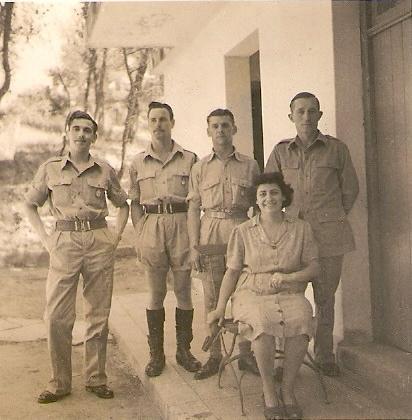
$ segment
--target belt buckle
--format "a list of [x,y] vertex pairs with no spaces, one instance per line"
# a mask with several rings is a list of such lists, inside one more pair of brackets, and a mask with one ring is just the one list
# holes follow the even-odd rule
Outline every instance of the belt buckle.
[[226,209],[226,208],[222,210],[225,216],[224,218],[232,216],[232,212],[233,213],[231,209]]
[[163,203],[163,213],[168,214],[173,214],[173,210],[172,203],[168,202],[169,203]]
[[76,220],[74,221],[75,227],[75,231],[90,231],[91,229],[91,225],[89,220]]

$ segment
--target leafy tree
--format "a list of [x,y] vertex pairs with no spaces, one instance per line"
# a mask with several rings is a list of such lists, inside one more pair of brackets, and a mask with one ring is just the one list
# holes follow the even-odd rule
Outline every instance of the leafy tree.
[[134,138],[137,120],[139,113],[139,98],[142,89],[143,79],[147,69],[148,64],[149,50],[145,48],[141,49],[135,49],[123,48],[122,51],[125,67],[129,81],[130,87],[127,99],[127,110],[122,137],[121,166],[118,175],[121,180],[125,167],[124,162],[126,151],[126,145]]
[[11,77],[11,71],[9,59],[9,49],[12,32],[12,23],[14,3],[12,2],[7,2],[0,5],[0,26],[2,46],[1,52],[2,64],[2,68],[4,75],[2,84],[0,88],[0,101],[8,91],[10,87]]

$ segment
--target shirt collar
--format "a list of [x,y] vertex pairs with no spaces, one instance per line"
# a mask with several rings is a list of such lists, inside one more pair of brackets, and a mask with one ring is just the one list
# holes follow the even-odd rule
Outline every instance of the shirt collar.
[[[260,213],[258,213],[250,219],[251,223],[251,227],[254,227],[260,224]],[[293,221],[293,217],[289,215],[286,213],[284,213],[284,220],[285,222],[289,222]]]
[[[143,160],[144,158],[150,157],[155,159],[159,159],[155,152],[153,151],[151,141],[146,148],[144,152]],[[184,150],[182,147],[173,140],[172,139],[172,144],[171,157],[177,153],[179,152],[179,153],[183,154]]]
[[[243,161],[245,160],[241,154],[236,150],[235,146],[233,146],[233,151],[228,157],[228,158],[232,158],[232,157],[239,161]],[[218,157],[214,150],[212,148],[212,152],[207,156],[207,161],[209,162],[215,158],[215,157],[218,158]]]
[[[63,169],[67,164],[67,162],[73,163],[70,157],[70,153],[68,153],[62,157],[61,165],[61,169]],[[93,156],[89,154],[89,159],[87,169],[95,165],[101,166],[98,160],[96,160]]]
[[[317,142],[319,142],[319,141],[325,145],[328,143],[328,139],[324,134],[319,131],[318,130],[318,135],[315,140],[314,140],[310,146],[311,146]],[[288,146],[289,150],[292,146],[294,147],[298,147],[302,144],[301,141],[297,135],[289,144]]]

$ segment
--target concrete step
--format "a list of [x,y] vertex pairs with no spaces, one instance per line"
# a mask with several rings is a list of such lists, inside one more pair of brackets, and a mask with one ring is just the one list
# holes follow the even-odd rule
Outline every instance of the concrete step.
[[382,344],[372,343],[354,344],[342,342],[338,347],[338,357],[340,364],[347,372],[347,376],[353,383],[357,383],[361,386],[368,388],[377,395],[381,395],[386,406],[390,408],[403,407],[412,417],[412,403],[411,399],[412,391],[412,353],[408,353],[390,346]]
[[[147,331],[145,312],[148,295],[143,293],[114,296],[110,320],[110,329],[133,370],[139,377],[148,393],[159,408],[165,419],[228,419],[241,418],[246,419],[263,419],[261,378],[247,373],[242,381],[246,416],[242,417],[240,409],[238,390],[230,369],[226,369],[222,377],[222,389],[217,388],[217,376],[197,382],[191,373],[187,372],[175,362],[175,339],[174,314],[175,300],[173,294],[169,292],[165,301],[166,320],[165,325],[165,343],[166,367],[162,374],[155,378],[148,378],[143,371],[148,360]],[[319,382],[313,372],[303,366],[299,372],[296,387],[296,396],[304,412],[304,418],[317,419],[389,419],[412,418],[408,413],[398,407],[387,406],[385,399],[353,381],[345,372],[341,378],[325,378],[330,404],[324,404]],[[198,283],[195,279],[193,294],[195,313],[193,328],[194,332],[194,339],[192,343],[192,352],[202,363],[206,361],[208,355],[200,350],[204,336],[202,295]],[[235,372],[240,373],[235,365]]]

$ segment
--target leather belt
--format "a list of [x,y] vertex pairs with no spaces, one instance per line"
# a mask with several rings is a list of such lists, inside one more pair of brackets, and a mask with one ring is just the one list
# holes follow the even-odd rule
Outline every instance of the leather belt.
[[235,209],[223,209],[219,210],[207,209],[205,211],[205,215],[209,217],[221,219],[228,219],[243,218],[247,218],[247,213],[245,210]]
[[183,202],[179,203],[165,203],[152,205],[148,204],[143,204],[142,206],[145,212],[145,213],[154,214],[169,214],[187,212],[188,208],[188,207],[187,203]]
[[94,220],[57,220],[55,228],[59,231],[88,231],[102,228],[107,227],[107,223],[105,219],[96,219]]

